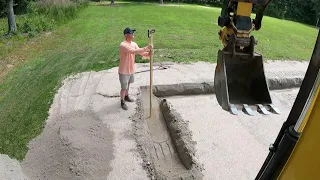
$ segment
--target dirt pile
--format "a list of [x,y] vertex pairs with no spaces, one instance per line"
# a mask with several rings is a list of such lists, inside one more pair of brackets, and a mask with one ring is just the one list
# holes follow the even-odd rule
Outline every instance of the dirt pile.
[[105,124],[91,112],[80,112],[78,111],[56,119],[55,122],[48,127],[44,129],[43,133],[30,142],[28,153],[22,165],[24,173],[31,179],[106,179],[108,174],[111,170],[110,164],[113,156],[112,141],[113,135],[108,126]]

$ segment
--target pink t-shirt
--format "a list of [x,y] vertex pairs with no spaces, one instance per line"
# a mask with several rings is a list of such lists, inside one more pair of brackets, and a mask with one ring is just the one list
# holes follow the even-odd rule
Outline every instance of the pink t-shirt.
[[135,67],[134,69],[135,63],[135,54],[138,54],[143,55],[145,51],[147,50],[143,48],[139,48],[137,44],[134,42],[132,42],[130,43],[125,40],[122,42],[121,42],[119,50],[120,60],[119,68],[118,69],[118,73],[123,74],[133,74],[135,71]]

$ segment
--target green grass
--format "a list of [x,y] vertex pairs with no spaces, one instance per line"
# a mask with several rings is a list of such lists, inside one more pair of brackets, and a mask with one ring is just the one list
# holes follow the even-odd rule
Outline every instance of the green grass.
[[[56,27],[65,23],[77,17],[78,12],[83,8],[87,7],[88,1],[84,0],[78,0],[78,2],[64,2],[67,4],[61,4],[51,5],[48,1],[42,2],[38,5],[34,2],[30,2],[27,8],[28,14],[19,15],[15,16],[17,28],[16,35],[14,36],[1,36],[6,34],[8,30],[7,19],[0,19],[0,61],[0,72],[7,71],[7,65],[12,65],[22,60],[21,59],[8,57],[8,54],[18,48],[18,49],[28,41],[30,36],[31,37],[37,36],[40,33],[52,30]],[[0,78],[2,76],[0,73]]]
[[261,30],[253,33],[258,40],[259,40],[257,48],[257,51],[261,53],[268,59],[274,59],[297,60],[310,60],[313,50],[314,45],[316,40],[318,30],[316,28],[304,25],[299,23],[267,17],[264,18]]
[[[54,95],[65,77],[75,73],[92,70],[98,71],[110,68],[118,65],[118,47],[123,38],[122,32],[125,27],[129,26],[137,29],[135,41],[141,46],[148,45],[147,29],[152,28],[157,29],[154,35],[155,55],[155,61],[174,61],[178,62],[195,61],[206,61],[215,62],[218,49],[222,47],[217,35],[219,27],[215,24],[221,9],[189,5],[181,6],[161,6],[154,4],[133,4],[116,2],[119,6],[113,7],[92,5],[82,11],[76,19],[57,29],[50,35],[32,39],[22,48],[16,48],[8,55],[22,57],[25,61],[16,64],[13,70],[5,77],[0,85],[0,153],[22,160],[27,152],[27,145],[29,141],[41,133]],[[256,36],[259,41],[257,51],[263,53],[267,59],[291,59],[308,60],[311,55],[316,38],[317,30],[311,27],[296,23],[265,17],[263,27],[259,32],[255,32]]]
[[[2,37],[0,37],[0,60],[3,61],[6,56],[15,48],[20,46],[24,43],[27,38],[26,37],[22,35],[17,35],[19,36],[14,36],[10,38]],[[0,19],[0,36],[3,36],[8,30],[8,24],[7,19]],[[16,19],[17,24],[20,20],[20,16],[16,17]],[[1,65],[0,64],[0,73],[2,69]]]

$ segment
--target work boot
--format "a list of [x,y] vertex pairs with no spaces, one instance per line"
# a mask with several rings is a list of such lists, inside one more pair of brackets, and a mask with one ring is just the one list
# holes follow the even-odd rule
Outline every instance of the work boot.
[[124,100],[121,100],[121,106],[123,110],[128,110],[128,106],[126,105]]
[[129,102],[133,102],[135,101],[128,96],[125,96],[124,99],[125,101]]

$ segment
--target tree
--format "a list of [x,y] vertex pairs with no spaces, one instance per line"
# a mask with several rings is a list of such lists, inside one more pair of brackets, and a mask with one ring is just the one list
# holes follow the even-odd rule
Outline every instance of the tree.
[[314,4],[314,8],[317,13],[319,14],[320,12],[320,1],[318,0],[313,0]]
[[111,0],[110,6],[111,4],[113,7],[114,4],[114,0]]
[[160,0],[159,3],[159,4],[163,4],[163,0]]
[[15,18],[13,7],[13,0],[6,0],[7,11],[8,25],[8,32],[9,34],[15,32],[17,30]]
[[320,1],[318,0],[313,0],[314,4],[314,9],[316,13],[317,21],[316,25],[318,28],[319,23],[320,19],[319,21],[320,17]]

